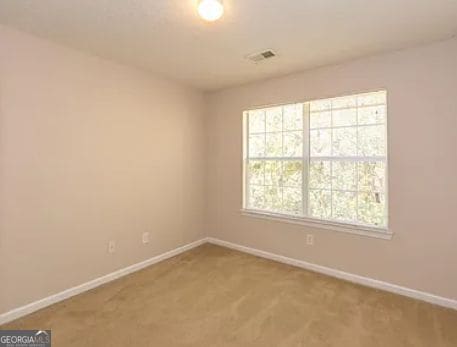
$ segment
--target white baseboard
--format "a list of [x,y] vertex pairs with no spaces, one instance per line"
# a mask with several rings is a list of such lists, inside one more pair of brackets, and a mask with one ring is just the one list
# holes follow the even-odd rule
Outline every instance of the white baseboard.
[[0,325],[4,324],[48,306],[89,290],[169,258],[201,245],[207,242],[283,263],[317,272],[366,286],[395,293],[445,307],[457,310],[457,300],[443,297],[397,285],[353,274],[307,262],[236,244],[211,237],[207,237],[185,245],[138,263],[134,264],[90,281],[20,307],[7,312],[0,315]]
[[283,263],[302,268],[355,283],[374,288],[394,293],[452,309],[457,310],[457,300],[443,297],[394,284],[354,274],[315,264],[304,261],[283,256],[253,248],[210,237],[206,239],[210,243],[236,250]]
[[71,297],[89,290],[124,276],[142,269],[146,267],[177,255],[207,242],[206,238],[202,239],[174,249],[146,260],[121,269],[108,274],[90,281],[55,294],[20,307],[7,312],[0,315],[0,325],[4,324],[36,311],[43,308]]

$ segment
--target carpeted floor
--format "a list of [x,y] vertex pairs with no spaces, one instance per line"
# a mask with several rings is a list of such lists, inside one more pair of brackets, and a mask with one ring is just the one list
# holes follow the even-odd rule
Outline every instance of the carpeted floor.
[[52,329],[53,346],[157,346],[161,347],[186,346],[350,346],[391,346],[457,346],[457,312],[392,294],[364,287],[278,263],[212,245],[206,244],[181,255],[42,310],[1,327],[3,329]]

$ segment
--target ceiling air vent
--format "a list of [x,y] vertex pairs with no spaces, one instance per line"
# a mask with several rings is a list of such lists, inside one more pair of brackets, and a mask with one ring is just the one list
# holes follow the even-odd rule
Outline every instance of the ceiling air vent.
[[250,60],[255,63],[258,63],[264,60],[269,59],[270,59],[276,56],[276,53],[271,50],[267,50],[265,51],[248,55],[246,58],[249,60]]

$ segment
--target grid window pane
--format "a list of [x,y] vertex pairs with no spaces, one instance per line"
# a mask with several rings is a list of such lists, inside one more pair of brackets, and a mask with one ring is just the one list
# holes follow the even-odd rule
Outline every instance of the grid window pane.
[[368,192],[384,192],[386,188],[385,184],[386,178],[386,168],[384,162],[379,161],[377,162],[364,162],[358,163],[358,190]]
[[297,214],[301,214],[303,209],[302,196],[302,189],[300,188],[294,188],[287,187],[283,188],[283,203],[282,210],[285,212],[291,213],[297,215]]
[[311,217],[322,219],[329,219],[331,216],[331,192],[324,190],[310,190],[309,195],[309,213]]
[[340,126],[353,126],[357,124],[357,109],[355,108],[349,108],[351,109],[346,109],[336,110],[332,112],[332,118],[333,124],[331,124],[335,127]]
[[348,190],[355,191],[357,188],[357,163],[350,161],[333,161],[332,164],[332,189],[339,190]]
[[328,129],[322,130],[310,130],[310,153],[311,157],[326,156],[331,156],[331,130]]
[[310,162],[309,171],[309,188],[316,189],[331,189],[331,161],[316,161],[314,160]]
[[261,134],[262,135],[250,135],[249,138],[249,156],[252,157],[263,157],[265,154],[265,135]]
[[249,184],[252,185],[264,185],[264,179],[265,175],[264,170],[264,162],[259,160],[254,160],[249,162],[248,170]]
[[282,183],[284,187],[295,187],[302,188],[303,166],[303,161],[283,161],[282,179]]
[[292,131],[288,132],[283,132],[283,155],[286,157],[301,157],[303,154],[303,135],[302,131]]
[[385,195],[378,193],[360,192],[358,196],[358,217],[361,222],[365,224],[380,226],[385,225]]
[[357,212],[356,208],[357,204],[357,194],[352,192],[334,191],[332,193],[332,217],[337,220],[350,221],[355,221],[356,219]]
[[310,129],[331,127],[331,112],[329,111],[323,111],[319,112],[316,112],[310,113]]
[[281,185],[282,181],[282,162],[280,161],[275,161],[269,160],[265,162],[265,185],[273,186],[277,186]]
[[271,132],[282,131],[282,108],[278,107],[274,107],[276,108],[267,109],[266,112],[266,132]]
[[253,111],[249,111],[249,132],[250,134],[255,133],[263,133],[265,130],[265,112],[261,110],[257,110]]
[[380,106],[373,106],[360,108],[358,111],[358,123],[362,125],[371,124],[377,124],[384,123],[385,119],[385,111],[386,107],[384,105]]
[[277,132],[273,133],[267,133],[266,136],[266,153],[265,153],[267,157],[281,157],[282,155],[282,133],[280,132]]
[[357,98],[353,96],[347,96],[343,97],[340,97],[332,99],[332,109],[346,108],[350,108],[358,106],[357,105]]
[[280,212],[282,209],[282,188],[280,187],[274,187],[269,186],[271,187],[265,187],[265,208],[271,211]]
[[249,207],[255,209],[260,209],[260,210],[265,208],[264,197],[264,186],[250,185],[249,188]]
[[385,125],[377,125],[375,126],[367,126],[359,128],[358,154],[361,156],[384,156],[386,152],[385,137]]
[[298,104],[294,105],[290,105],[284,106],[283,113],[283,130],[287,131],[288,130],[299,130],[303,129],[303,104]]
[[332,104],[330,99],[324,99],[320,100],[317,100],[310,103],[310,112],[312,112],[330,110],[332,106]]
[[355,156],[357,152],[357,129],[354,127],[350,127],[348,128],[343,128],[333,129],[332,152],[332,156]]

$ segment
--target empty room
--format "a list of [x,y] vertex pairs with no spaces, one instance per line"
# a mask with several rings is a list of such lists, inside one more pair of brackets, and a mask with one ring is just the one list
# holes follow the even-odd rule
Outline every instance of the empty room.
[[99,346],[218,347],[397,347],[457,347],[457,192],[457,0],[111,0],[0,0],[0,347]]

